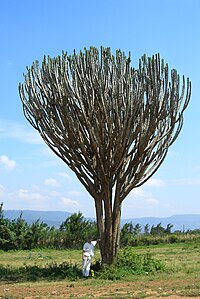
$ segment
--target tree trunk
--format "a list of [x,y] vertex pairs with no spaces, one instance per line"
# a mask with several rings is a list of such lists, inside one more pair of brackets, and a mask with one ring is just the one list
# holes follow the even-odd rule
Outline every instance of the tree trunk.
[[112,191],[104,192],[104,198],[100,197],[95,198],[95,203],[97,220],[97,224],[99,236],[101,240],[100,243],[100,248],[102,260],[102,265],[112,265],[113,260],[117,253],[119,248],[120,230],[121,205],[116,191],[114,205],[112,206]]

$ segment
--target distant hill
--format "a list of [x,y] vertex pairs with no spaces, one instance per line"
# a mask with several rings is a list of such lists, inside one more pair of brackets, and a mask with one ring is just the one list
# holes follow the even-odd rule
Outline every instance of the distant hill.
[[173,224],[173,225],[172,231],[178,230],[185,231],[189,230],[200,229],[200,214],[185,214],[183,215],[175,215],[168,217],[164,218],[154,217],[134,218],[130,219],[122,219],[121,223],[122,225],[126,223],[132,222],[134,225],[138,223],[143,227],[148,223],[150,227],[153,225],[155,226],[160,223],[162,227],[166,227],[169,224]]
[[[122,219],[121,222],[122,227],[126,223],[132,222],[134,225],[138,223],[143,227],[147,224],[151,227],[152,225],[156,225],[160,223],[164,228],[169,224],[173,224],[172,231],[178,230],[185,231],[189,230],[200,229],[200,214],[186,214],[184,215],[176,215],[169,217],[164,218],[154,217],[146,217],[140,218]],[[42,222],[46,223],[50,226],[55,226],[57,229],[60,225],[60,224],[66,220],[66,218],[70,217],[71,213],[62,211],[44,211],[22,210],[24,211],[16,210],[4,210],[4,214],[5,218],[7,218],[11,220],[15,219],[19,217],[22,211],[22,218],[29,224],[39,219]]]
[[61,211],[44,211],[24,210],[4,210],[4,217],[9,219],[12,220],[17,219],[20,215],[22,212],[22,218],[29,224],[39,219],[40,221],[45,223],[49,225],[47,226],[53,226],[57,228],[59,227],[61,223],[65,221],[71,214],[72,213]]

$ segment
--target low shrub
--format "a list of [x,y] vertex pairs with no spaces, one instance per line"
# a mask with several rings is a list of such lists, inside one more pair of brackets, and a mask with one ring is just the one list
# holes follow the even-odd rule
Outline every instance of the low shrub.
[[[164,263],[159,260],[152,258],[151,254],[147,253],[148,254],[135,254],[131,248],[132,247],[127,247],[120,251],[118,255],[111,266],[107,267],[107,266],[102,267],[99,271],[97,269],[96,276],[100,278],[112,280],[120,279],[127,276],[131,274],[134,275],[145,274],[154,273],[158,271],[164,271],[166,268],[164,264]],[[98,268],[96,265],[93,265],[93,269]],[[99,262],[98,260],[98,264],[99,266]]]

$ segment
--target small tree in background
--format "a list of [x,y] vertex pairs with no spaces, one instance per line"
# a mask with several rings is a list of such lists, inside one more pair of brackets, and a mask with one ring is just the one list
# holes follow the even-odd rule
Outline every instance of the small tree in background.
[[89,220],[86,220],[81,212],[79,212],[73,214],[64,221],[60,226],[60,231],[64,232],[66,233],[63,242],[64,247],[67,248],[81,248],[87,239],[90,234],[94,237],[92,238],[97,238],[96,225],[96,223]]
[[111,264],[118,250],[120,231],[120,222],[122,202],[133,188],[139,187],[155,173],[166,157],[169,148],[180,133],[183,123],[183,113],[189,102],[191,91],[191,83],[188,78],[186,84],[184,76],[180,87],[180,77],[175,69],[169,70],[168,65],[161,60],[159,54],[151,57],[142,56],[137,69],[131,68],[131,56],[126,57],[123,51],[117,50],[116,55],[112,55],[110,48],[101,48],[100,54],[97,48],[92,47],[78,54],[74,51],[73,55],[64,54],[55,58],[45,57],[40,68],[38,60],[29,68],[24,76],[25,82],[19,85],[19,91],[23,106],[24,115],[30,123],[40,134],[46,143],[75,173],[79,180],[94,199],[96,211],[98,230],[101,241],[100,246],[103,263]]

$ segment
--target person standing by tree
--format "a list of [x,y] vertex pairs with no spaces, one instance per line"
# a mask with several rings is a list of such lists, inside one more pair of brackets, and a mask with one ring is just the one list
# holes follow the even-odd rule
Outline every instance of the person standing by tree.
[[92,236],[88,236],[88,240],[87,241],[84,245],[83,247],[82,258],[82,273],[84,277],[88,277],[90,272],[91,260],[94,255],[94,247],[97,243],[99,241],[92,241]]

